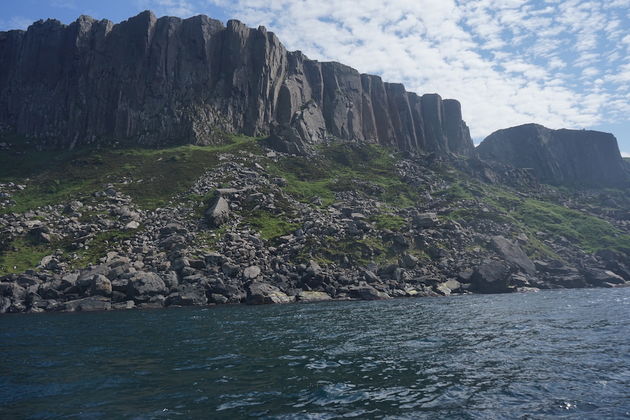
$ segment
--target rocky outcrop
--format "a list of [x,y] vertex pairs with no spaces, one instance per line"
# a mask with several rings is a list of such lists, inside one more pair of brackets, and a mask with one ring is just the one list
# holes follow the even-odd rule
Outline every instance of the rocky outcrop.
[[202,15],[183,20],[175,17],[158,18],[147,11],[119,24],[83,16],[68,26],[55,20],[37,21],[25,31],[0,32],[0,123],[22,135],[68,147],[107,141],[155,146],[178,143],[210,144],[221,141],[225,133],[242,133],[252,136],[266,136],[281,149],[300,152],[308,145],[332,138],[389,145],[405,150],[470,154],[473,148],[467,126],[462,120],[460,104],[454,100],[442,100],[438,94],[417,95],[406,91],[402,85],[383,82],[379,77],[360,73],[340,63],[312,61],[300,52],[288,52],[275,35],[264,28],[252,29],[235,20],[228,21],[226,25]]
[[529,168],[544,183],[573,186],[580,185],[595,187],[624,186],[630,185],[630,172],[622,158],[615,138],[612,134],[587,130],[552,130],[536,124],[528,124],[497,131],[486,138],[476,149],[478,155],[483,159],[509,164],[518,168]]

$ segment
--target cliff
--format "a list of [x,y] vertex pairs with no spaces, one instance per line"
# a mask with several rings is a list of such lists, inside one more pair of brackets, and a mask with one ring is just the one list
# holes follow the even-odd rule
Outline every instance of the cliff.
[[552,130],[536,124],[527,124],[497,131],[485,139],[476,149],[477,153],[482,159],[503,162],[519,168],[531,168],[542,182],[558,185],[579,185],[601,187],[610,187],[630,185],[630,172],[620,153],[616,139],[612,134],[587,130],[570,130],[566,129]]
[[36,22],[25,31],[0,32],[0,124],[20,134],[62,147],[70,147],[104,141],[113,141],[152,146],[183,143],[215,144],[224,133],[241,133],[253,136],[268,136],[278,147],[299,152],[305,145],[318,143],[331,137],[393,146],[403,150],[471,154],[473,147],[467,126],[462,120],[460,104],[454,100],[443,100],[436,94],[418,95],[406,91],[402,85],[383,82],[378,76],[362,74],[343,64],[310,60],[300,52],[288,52],[275,35],[264,28],[252,29],[235,20],[228,21],[226,25],[202,15],[183,20],[172,17],[157,18],[147,11],[119,24],[83,16],[68,26],[54,20]]

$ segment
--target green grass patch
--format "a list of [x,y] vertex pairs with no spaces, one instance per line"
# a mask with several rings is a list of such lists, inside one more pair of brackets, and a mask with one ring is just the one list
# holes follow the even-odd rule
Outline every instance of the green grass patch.
[[[85,196],[102,189],[104,184],[112,183],[123,192],[129,194],[143,208],[152,209],[166,204],[175,194],[185,191],[205,172],[218,164],[220,154],[227,152],[255,152],[261,150],[254,139],[243,136],[232,136],[231,142],[222,145],[204,146],[187,145],[163,149],[127,149],[87,150],[72,152],[43,152],[33,151],[17,156],[15,161],[10,161],[11,156],[2,155],[2,159],[7,160],[0,168],[0,180],[22,182],[28,177],[32,176],[26,189],[17,193],[13,197],[17,204],[3,212],[21,212],[48,204],[56,204],[74,198]],[[31,158],[35,159],[36,164],[20,169],[20,165]]]
[[[81,268],[90,264],[94,264],[98,263],[100,259],[106,256],[108,252],[113,251],[115,247],[124,241],[130,239],[138,233],[138,230],[114,230],[110,231],[98,232],[87,244],[88,249],[80,249],[75,252],[78,258],[72,260],[70,265],[74,268]],[[69,246],[65,246],[65,250],[69,253]]]
[[35,269],[42,259],[44,257],[53,253],[55,249],[50,245],[38,244],[27,237],[18,237],[11,242],[9,249],[0,254],[0,276],[15,273],[21,273],[30,269]]
[[514,213],[515,217],[531,228],[555,235],[561,235],[571,241],[576,241],[584,250],[592,252],[605,248],[630,250],[630,235],[623,234],[608,222],[593,216],[555,204],[526,198]]
[[279,237],[287,235],[299,228],[298,224],[287,221],[285,216],[275,215],[263,210],[257,210],[252,212],[245,219],[245,223],[251,226],[255,229],[260,232],[261,237],[266,240],[272,240]]
[[397,215],[386,213],[388,214],[380,214],[374,215],[369,218],[369,221],[373,223],[378,229],[385,229],[395,231],[399,231],[403,229],[407,225],[407,221],[402,217]]
[[624,234],[608,222],[600,218],[547,201],[520,197],[508,187],[483,184],[471,181],[455,183],[443,192],[443,196],[452,199],[477,199],[489,208],[488,212],[481,211],[476,207],[458,209],[450,213],[447,218],[454,220],[461,219],[465,220],[488,219],[501,223],[510,223],[524,232],[529,236],[529,243],[524,246],[526,252],[533,257],[558,257],[551,249],[535,238],[535,233],[540,231],[553,235],[563,236],[588,252],[594,252],[601,249],[630,249],[630,235]]
[[218,243],[224,236],[227,232],[227,224],[220,227],[212,230],[210,230],[201,232],[196,235],[194,248],[197,250],[200,256],[204,253],[217,251],[217,247]]
[[376,237],[354,238],[337,238],[329,236],[315,239],[311,238],[297,256],[296,261],[307,262],[311,259],[323,264],[330,264],[332,263],[344,265],[346,259],[353,265],[365,265],[372,262],[379,264],[383,264],[397,260],[399,254],[394,252],[393,248],[381,239]]
[[[435,195],[440,198],[453,202],[464,200],[471,200],[475,198],[472,191],[473,190],[472,185],[458,181],[443,190],[439,191]],[[477,196],[479,193],[477,190]]]
[[401,207],[410,207],[418,201],[418,190],[402,180],[395,167],[395,158],[385,148],[376,145],[349,143],[345,142],[319,146],[317,155],[306,157],[290,157],[269,165],[268,169],[272,174],[285,178],[288,184],[285,190],[301,201],[310,203],[319,197],[323,207],[333,204],[335,197],[335,192],[352,191]]

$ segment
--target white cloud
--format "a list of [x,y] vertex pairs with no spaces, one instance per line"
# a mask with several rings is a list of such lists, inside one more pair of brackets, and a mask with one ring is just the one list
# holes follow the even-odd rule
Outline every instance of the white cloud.
[[621,152],[622,157],[626,158],[630,158],[630,153],[626,152]]
[[474,137],[481,138],[498,129],[517,124],[535,121],[553,128],[566,127],[582,128],[600,124],[612,116],[611,104],[616,103],[617,109],[625,109],[628,99],[623,87],[630,74],[620,63],[627,55],[624,49],[630,18],[622,12],[629,1],[617,0],[607,3],[579,0],[551,1],[495,0],[367,0],[359,1],[311,0],[205,0],[225,8],[227,13],[253,26],[264,25],[275,32],[289,49],[300,49],[313,59],[340,61],[367,73],[375,73],[392,82],[403,82],[408,89],[419,93],[438,92],[444,97],[459,98]]

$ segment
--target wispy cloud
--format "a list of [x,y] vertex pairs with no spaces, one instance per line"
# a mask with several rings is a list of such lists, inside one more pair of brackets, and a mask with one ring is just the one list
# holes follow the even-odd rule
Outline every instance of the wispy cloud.
[[301,50],[314,59],[342,61],[364,72],[378,73],[391,82],[402,82],[410,89],[420,93],[433,92],[461,100],[466,120],[470,120],[473,137],[480,138],[499,128],[534,121],[553,127],[590,127],[602,123],[608,118],[617,118],[629,102],[627,88],[630,73],[624,64],[630,50],[628,0],[601,2],[586,0],[566,0],[561,2],[548,0],[443,0],[439,2],[428,0],[364,0],[360,2],[324,0],[205,0],[223,7],[232,15],[253,26],[261,24],[276,32],[288,48]]

